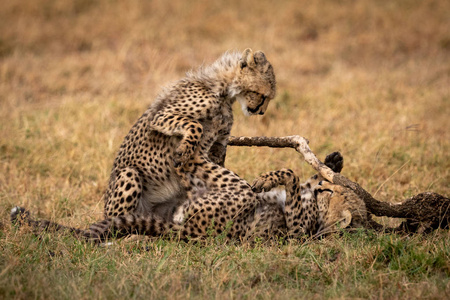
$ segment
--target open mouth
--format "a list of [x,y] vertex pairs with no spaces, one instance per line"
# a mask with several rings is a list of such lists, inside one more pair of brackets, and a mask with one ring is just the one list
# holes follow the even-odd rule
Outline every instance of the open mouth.
[[316,198],[318,194],[321,193],[326,192],[330,192],[331,196],[333,193],[333,191],[329,189],[316,189],[315,191],[314,189],[314,194]]

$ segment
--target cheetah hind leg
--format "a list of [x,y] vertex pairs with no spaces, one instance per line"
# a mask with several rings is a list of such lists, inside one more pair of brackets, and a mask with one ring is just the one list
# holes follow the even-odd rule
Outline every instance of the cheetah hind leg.
[[109,199],[105,203],[105,217],[111,217],[135,212],[137,206],[141,198],[142,192],[142,184],[140,175],[134,168],[123,168],[117,174],[113,184],[107,194]]

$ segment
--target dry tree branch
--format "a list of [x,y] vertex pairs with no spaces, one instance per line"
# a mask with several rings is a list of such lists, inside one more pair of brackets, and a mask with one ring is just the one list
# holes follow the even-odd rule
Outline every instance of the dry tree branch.
[[[283,148],[287,147],[292,148],[303,155],[305,161],[309,164],[327,180],[350,189],[354,192],[364,201],[369,212],[377,216],[384,216],[398,218],[407,218],[406,222],[401,225],[405,229],[411,231],[422,231],[439,228],[447,228],[450,222],[450,199],[439,194],[428,192],[419,194],[406,200],[399,204],[394,204],[377,200],[357,183],[350,180],[341,174],[334,172],[317,158],[308,146],[308,140],[299,136],[289,136],[285,137],[230,137],[228,141],[228,145],[235,146],[263,146],[279,148]],[[377,227],[375,223],[371,225]]]

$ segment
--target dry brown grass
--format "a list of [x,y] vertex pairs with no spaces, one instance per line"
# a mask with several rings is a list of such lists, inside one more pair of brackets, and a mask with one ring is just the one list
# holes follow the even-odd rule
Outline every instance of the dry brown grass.
[[[311,149],[321,156],[339,149],[346,159],[344,174],[357,181],[380,199],[395,202],[420,192],[431,190],[448,196],[450,192],[450,32],[450,1],[214,1],[65,1],[23,0],[3,2],[0,17],[0,204],[3,222],[7,223],[7,212],[13,205],[20,204],[41,215],[72,225],[84,225],[101,217],[103,203],[100,201],[118,145],[133,123],[151,102],[162,86],[181,77],[187,70],[212,61],[226,50],[250,47],[263,50],[276,69],[279,96],[269,105],[269,112],[263,117],[245,118],[236,106],[234,135],[256,135],[279,136],[298,134],[309,138]],[[230,148],[227,158],[227,166],[249,180],[262,172],[288,166],[306,177],[312,172],[292,150]]]

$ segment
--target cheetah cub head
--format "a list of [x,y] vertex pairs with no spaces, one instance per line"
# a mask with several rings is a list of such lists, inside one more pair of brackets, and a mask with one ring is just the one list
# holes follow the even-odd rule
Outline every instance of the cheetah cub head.
[[254,52],[250,49],[246,49],[242,54],[242,57],[239,63],[238,71],[235,80],[236,84],[239,88],[240,92],[235,96],[240,103],[243,111],[245,115],[264,115],[270,101],[275,97],[276,89],[276,82],[273,68],[263,52],[259,51]]

